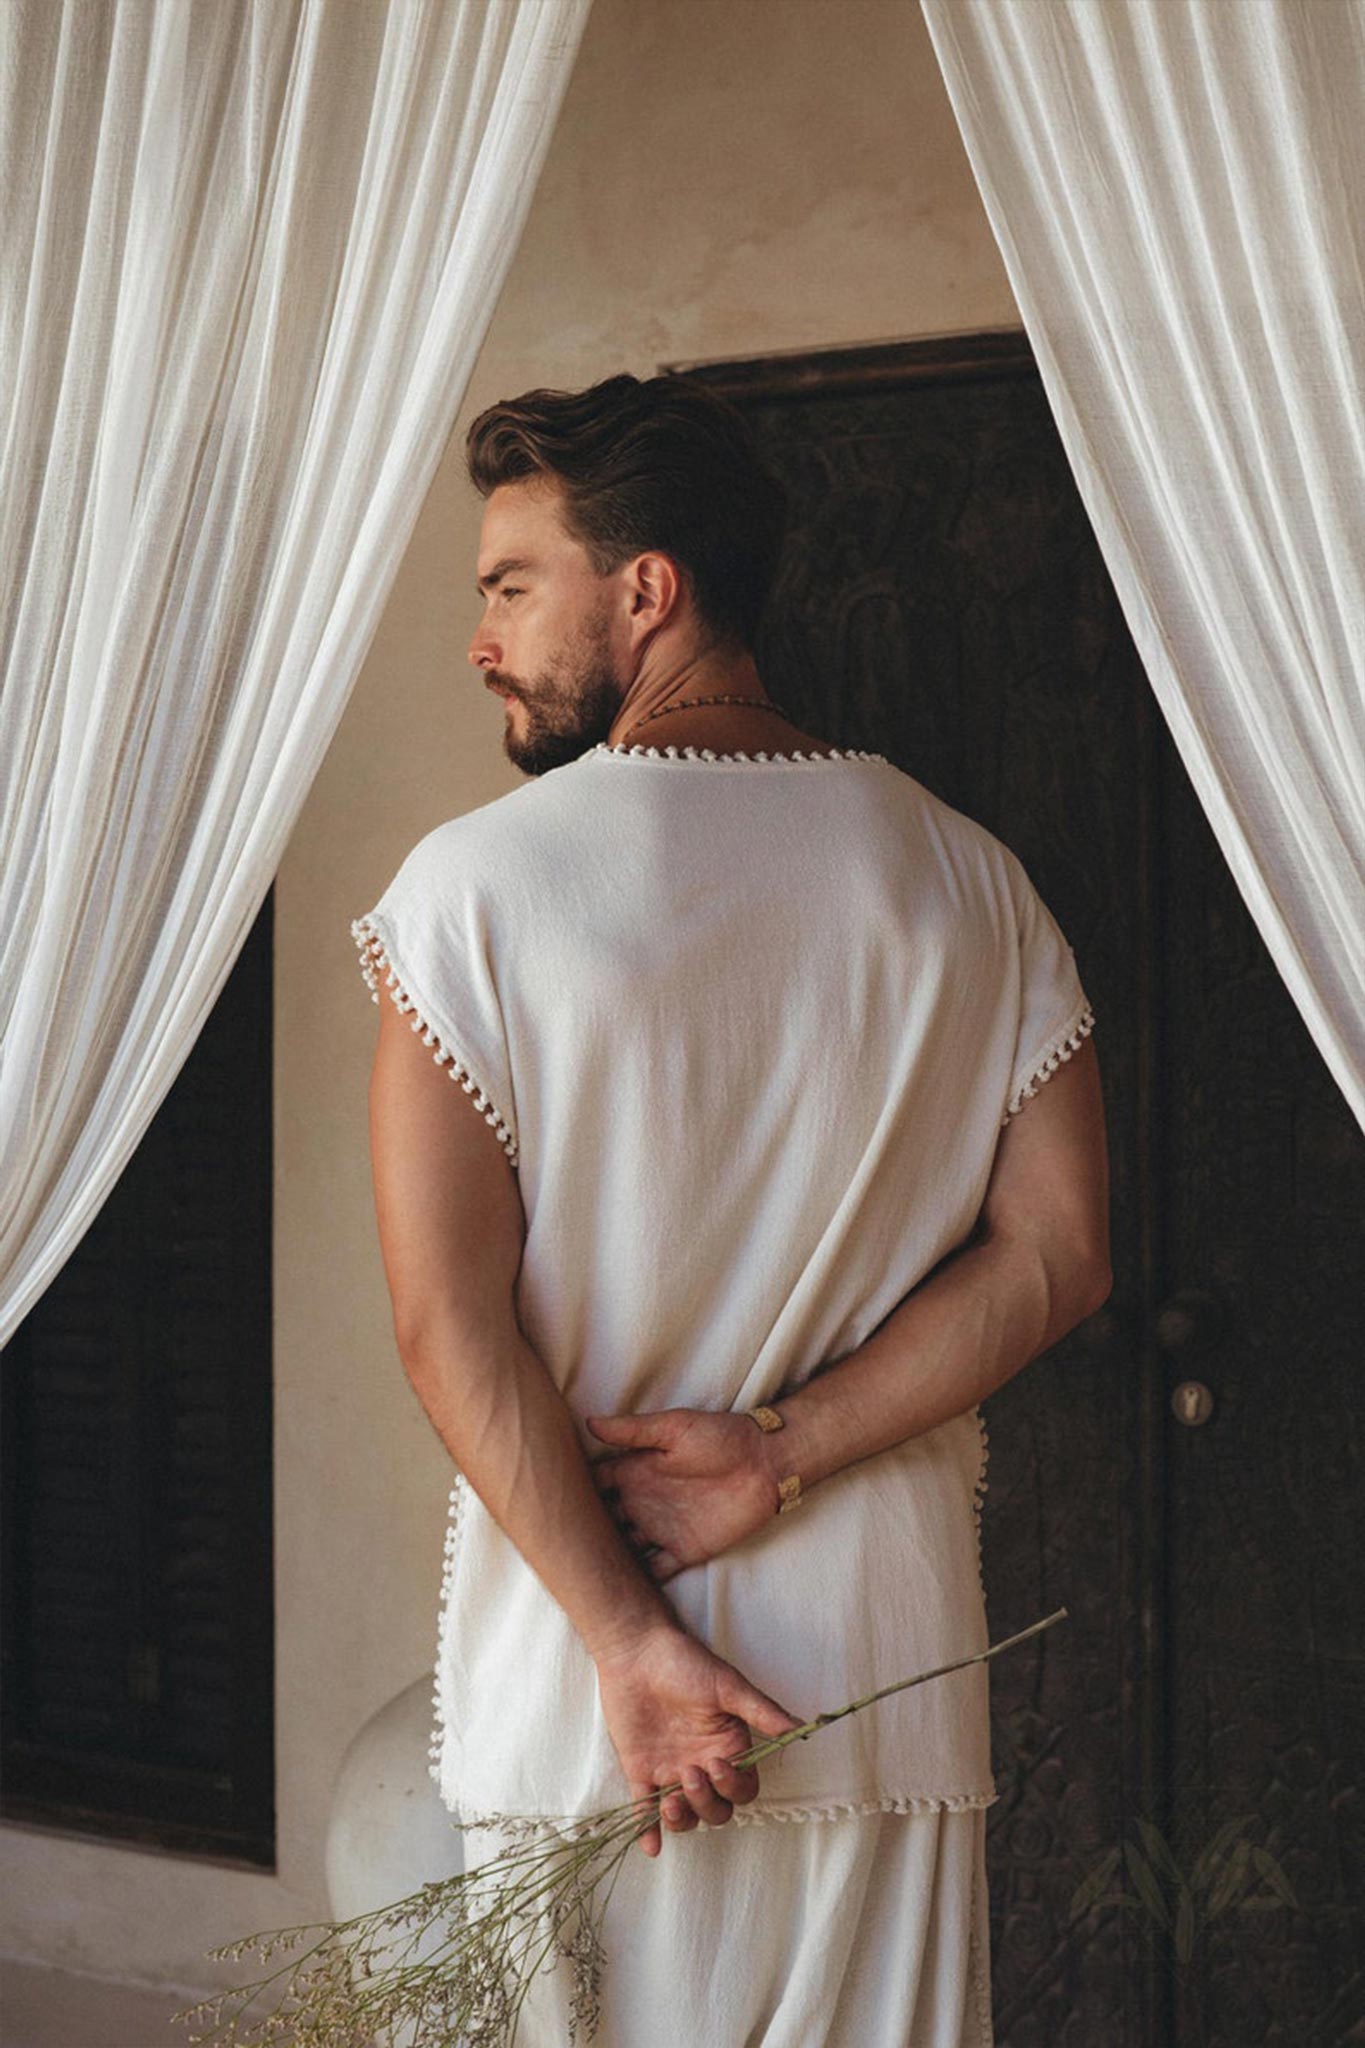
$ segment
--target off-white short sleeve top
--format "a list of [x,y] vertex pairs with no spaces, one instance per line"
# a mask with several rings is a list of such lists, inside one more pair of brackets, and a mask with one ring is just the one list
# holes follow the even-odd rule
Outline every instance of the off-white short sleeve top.
[[[1080,1044],[1094,1022],[1071,949],[1013,852],[879,753],[751,754],[604,744],[422,837],[354,933],[372,992],[391,996],[497,1133],[519,1177],[527,1233],[517,1292],[520,1323],[578,1422],[585,1456],[604,1454],[584,1415],[678,1407],[746,1409],[779,1398],[859,1345],[976,1223],[1001,1130]],[[792,1711],[809,1716],[988,1645],[978,1534],[988,1443],[977,1408],[833,1475],[743,1545],[673,1578],[665,1590],[689,1628]],[[567,1617],[458,1471],[451,1491],[437,1648],[432,1775],[458,1815],[587,1816],[630,1796],[600,1710],[594,1665]],[[985,1663],[895,1695],[776,1756],[734,1822],[993,1802]]]

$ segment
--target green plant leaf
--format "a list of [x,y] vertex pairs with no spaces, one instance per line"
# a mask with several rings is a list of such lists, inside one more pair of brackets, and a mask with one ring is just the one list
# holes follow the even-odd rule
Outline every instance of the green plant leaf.
[[1252,1844],[1243,1837],[1235,1845],[1230,1854],[1221,1877],[1211,1892],[1208,1907],[1209,1919],[1217,1917],[1230,1903],[1245,1883]]
[[1120,1853],[1119,1849],[1114,1848],[1107,1852],[1078,1885],[1070,1903],[1069,1918],[1074,1921],[1089,1911],[1109,1883],[1118,1864]]
[[1197,1859],[1191,1873],[1191,1885],[1197,1889],[1206,1883],[1215,1883],[1215,1866],[1227,1847],[1241,1831],[1255,1822],[1258,1817],[1254,1814],[1232,1818],[1218,1828]]
[[1179,1885],[1184,1885],[1184,1875],[1161,1831],[1148,1819],[1139,1817],[1136,1823],[1153,1864],[1162,1869]]
[[1136,1845],[1130,1841],[1124,1843],[1124,1861],[1130,1878],[1150,1915],[1169,1931],[1171,1924],[1171,1916],[1157,1879],[1146,1859]]
[[1302,1910],[1282,1867],[1268,1849],[1254,1846],[1252,1853],[1253,1861],[1257,1869],[1282,1902],[1297,1910]]
[[1175,1921],[1174,1942],[1177,1957],[1182,1963],[1190,1961],[1194,1949],[1196,1926],[1192,1895],[1182,1886],[1181,1895]]

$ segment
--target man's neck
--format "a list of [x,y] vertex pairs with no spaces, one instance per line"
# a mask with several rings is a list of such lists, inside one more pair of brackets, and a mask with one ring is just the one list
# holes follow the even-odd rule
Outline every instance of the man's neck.
[[[608,735],[608,744],[691,747],[719,752],[826,751],[829,743],[803,731],[789,720],[765,688],[751,659],[718,664],[702,660],[634,687],[613,720]],[[745,702],[693,702],[698,699],[737,698]]]

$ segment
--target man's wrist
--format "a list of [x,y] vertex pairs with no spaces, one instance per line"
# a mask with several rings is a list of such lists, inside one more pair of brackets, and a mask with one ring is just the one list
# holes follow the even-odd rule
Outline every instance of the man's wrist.
[[599,1665],[635,1655],[656,1637],[670,1633],[686,1632],[677,1614],[661,1597],[657,1603],[642,1608],[638,1613],[620,1616],[585,1640],[591,1659]]

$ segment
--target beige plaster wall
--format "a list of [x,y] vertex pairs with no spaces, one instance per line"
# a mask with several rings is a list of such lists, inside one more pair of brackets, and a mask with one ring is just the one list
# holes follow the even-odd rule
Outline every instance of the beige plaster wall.
[[472,588],[481,506],[464,477],[460,452],[466,423],[486,404],[535,384],[576,388],[622,369],[649,376],[666,364],[1019,324],[1017,311],[967,163],[916,0],[596,0],[532,210],[463,406],[351,702],[296,827],[277,881],[276,1177],[275,1182],[278,1877],[255,1875],[191,1859],[6,1826],[0,1952],[142,1981],[204,1987],[218,1981],[202,1953],[250,1930],[328,1916],[321,1857],[335,1771],[350,1740],[379,1706],[431,1667],[450,1464],[395,1356],[369,1186],[366,1089],[377,1016],[359,972],[348,924],[373,903],[409,847],[440,820],[519,786],[500,746],[503,715],[465,658],[479,608]]

